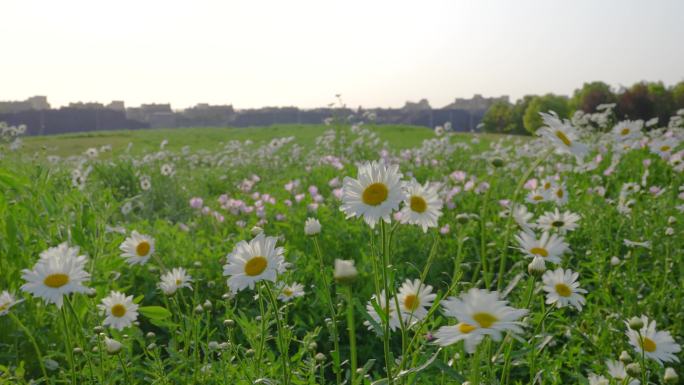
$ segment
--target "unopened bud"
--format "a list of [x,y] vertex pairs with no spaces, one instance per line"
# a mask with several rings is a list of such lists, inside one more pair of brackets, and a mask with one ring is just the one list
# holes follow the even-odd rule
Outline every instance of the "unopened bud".
[[263,233],[263,228],[262,228],[258,226],[253,226],[250,231],[251,235],[255,237],[260,234]]
[[246,349],[245,356],[248,357],[252,357],[256,354],[255,353],[254,349],[248,349],[247,351]]
[[622,363],[627,364],[632,362],[632,357],[626,352],[628,351],[622,351],[619,357],[619,359]]
[[639,364],[637,363],[631,363],[626,366],[626,373],[632,377],[637,378],[641,375],[641,368]]
[[227,319],[223,321],[223,325],[226,327],[231,328],[235,326],[235,321],[231,319]]
[[530,275],[537,276],[541,276],[546,270],[545,262],[543,258],[542,257],[536,256],[528,266],[528,272]]
[[669,367],[665,369],[665,371],[663,379],[665,383],[670,384],[676,384],[678,381],[679,377],[678,375],[674,369],[670,367]]
[[322,353],[320,353],[320,352],[316,354],[314,358],[315,358],[316,361],[320,362],[324,362],[326,360],[326,356]]
[[632,317],[628,322],[629,328],[636,331],[640,330],[644,325],[644,323],[642,319],[638,317]]
[[337,283],[344,284],[350,284],[354,282],[358,274],[358,272],[354,264],[354,260],[345,260],[335,259],[334,278]]

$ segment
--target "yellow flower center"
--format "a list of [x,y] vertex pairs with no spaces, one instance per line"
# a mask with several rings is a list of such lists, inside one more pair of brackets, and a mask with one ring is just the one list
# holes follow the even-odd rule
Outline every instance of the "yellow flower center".
[[44,279],[44,284],[49,287],[52,288],[59,288],[65,285],[69,282],[69,276],[65,274],[61,273],[57,273],[49,275]]
[[549,253],[548,252],[545,248],[539,247],[534,247],[530,249],[530,253],[543,257],[548,257]]
[[552,226],[556,227],[560,227],[564,226],[564,221],[560,221],[560,220],[558,221],[554,221],[552,222]]
[[8,307],[9,309],[9,303],[5,304],[0,305],[0,312],[1,312],[7,309]]
[[647,337],[643,337],[642,346],[643,349],[647,352],[651,353],[655,351],[657,347],[656,343],[651,339]]
[[111,309],[111,314],[114,316],[119,318],[124,316],[126,313],[126,309],[124,305],[120,304],[115,304]]
[[292,296],[293,295],[293,291],[289,288],[284,288],[283,290],[283,294],[288,297]]
[[561,131],[556,131],[556,136],[567,146],[571,146],[572,144],[571,140]]
[[178,286],[180,286],[182,284],[182,280],[180,279],[176,279],[175,281],[175,285]]
[[562,283],[559,283],[555,285],[555,289],[558,295],[562,296],[563,297],[567,297],[571,296],[572,292],[572,290],[567,285]]
[[550,189],[552,185],[551,184],[550,182],[545,182],[544,187],[545,191],[546,190]]
[[427,207],[427,203],[426,202],[422,197],[418,196],[412,196],[410,199],[410,206],[411,210],[418,213],[422,213],[426,211]]
[[624,136],[628,135],[631,131],[629,128],[626,127],[622,129],[620,133]]
[[375,206],[379,205],[384,202],[387,198],[389,192],[387,187],[382,183],[373,183],[366,187],[362,195],[362,199],[364,203],[371,206]]
[[667,152],[672,148],[670,146],[666,145],[662,146],[660,149],[662,150],[660,151]]
[[556,192],[556,196],[560,199],[562,199],[564,195],[564,193],[563,189],[559,188]]
[[465,323],[462,322],[457,325],[459,331],[464,334],[467,334],[471,332],[477,328],[478,327]]
[[141,241],[136,247],[136,252],[138,256],[146,256],[149,252],[151,248],[151,245],[146,241]]
[[494,323],[498,321],[498,318],[497,318],[493,315],[489,313],[484,312],[480,312],[473,315],[472,318],[483,328],[487,328],[491,327]]
[[419,306],[420,305],[420,301],[416,294],[410,294],[406,296],[404,300],[404,307],[411,311],[415,311]]
[[257,276],[261,274],[265,270],[267,266],[267,259],[262,256],[255,256],[245,263],[245,273],[249,276]]
[[534,195],[532,199],[536,201],[540,201],[544,199],[545,198],[541,195]]

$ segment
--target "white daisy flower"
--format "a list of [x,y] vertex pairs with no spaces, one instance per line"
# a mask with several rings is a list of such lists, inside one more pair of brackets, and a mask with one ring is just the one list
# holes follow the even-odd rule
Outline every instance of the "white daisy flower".
[[5,290],[0,293],[0,316],[6,315],[9,311],[10,308],[19,302],[16,299],[11,293]]
[[589,385],[608,385],[611,383],[608,379],[601,375],[597,375],[593,373],[589,373],[588,375]]
[[526,232],[522,231],[515,237],[520,247],[519,249],[525,253],[530,257],[542,257],[546,261],[558,264],[561,262],[560,257],[565,253],[570,251],[568,244],[564,241],[563,237],[556,234],[551,234],[547,232],[543,232],[541,238],[537,239],[536,234],[531,232]]
[[137,320],[138,314],[137,310],[139,306],[133,302],[133,296],[127,296],[121,292],[113,291],[108,296],[102,299],[101,304],[97,306],[105,314],[104,326],[109,326],[116,329],[121,330],[132,325]]
[[162,291],[166,295],[173,295],[179,289],[184,288],[188,288],[192,290],[192,277],[188,274],[184,268],[175,268],[170,271],[162,275],[158,286]]
[[140,186],[142,190],[147,191],[151,188],[151,180],[149,176],[142,176],[140,179]]
[[53,303],[60,309],[63,303],[63,296],[73,293],[90,293],[91,289],[82,284],[90,279],[90,274],[85,271],[86,257],[75,255],[79,252],[77,247],[71,248],[64,243],[57,247],[49,249],[42,253],[39,261],[34,265],[33,270],[24,269],[21,276],[26,282],[20,289],[42,299],[47,303]]
[[106,350],[108,354],[116,354],[120,352],[123,346],[119,341],[110,338],[105,336],[105,337],[104,341]]
[[304,229],[305,235],[309,236],[318,235],[321,231],[321,225],[317,218],[307,218]]
[[[366,309],[370,317],[378,324],[382,326],[383,324],[381,317],[376,310],[374,304],[376,304],[380,309],[390,313],[390,330],[394,331],[396,329],[400,327],[400,323],[396,309],[396,306],[392,305],[388,307],[386,303],[386,297],[384,289],[381,293],[379,298],[375,295],[373,295],[366,305]],[[364,321],[364,325],[366,325],[369,330],[374,330],[373,325],[368,321]],[[391,298],[389,302],[394,302]]]
[[438,186],[431,185],[427,182],[421,186],[415,179],[405,184],[405,193],[404,206],[401,210],[401,223],[420,225],[425,233],[429,227],[437,227],[439,218],[442,214],[441,210],[443,203],[438,194]]
[[464,293],[458,298],[450,297],[442,302],[443,311],[446,316],[455,318],[459,321],[458,325],[441,327],[435,335],[437,338],[436,343],[445,346],[457,342],[462,339],[474,338],[470,343],[472,348],[477,345],[483,336],[489,335],[495,341],[501,340],[502,332],[522,333],[521,323],[517,321],[528,313],[528,309],[518,309],[508,306],[508,301],[499,299],[499,295],[497,291],[492,292],[483,289],[471,288],[468,292]]
[[554,304],[559,308],[569,305],[573,306],[580,312],[585,303],[585,299],[581,294],[588,292],[580,288],[577,279],[579,274],[568,269],[566,270],[559,268],[553,271],[546,271],[542,277],[544,285],[543,290],[547,292],[546,304]]
[[336,282],[341,283],[351,283],[355,280],[358,275],[354,260],[347,260],[335,259],[334,263],[334,267],[333,276]]
[[641,121],[632,121],[628,120],[617,123],[613,128],[612,132],[618,142],[635,141],[639,139],[643,136],[642,128],[643,122]]
[[129,265],[141,264],[141,265],[146,263],[155,251],[154,243],[154,239],[147,235],[141,234],[134,230],[131,235],[132,236],[126,238],[119,248],[123,253],[120,255],[127,261]]
[[584,144],[578,141],[579,134],[575,128],[566,121],[561,121],[556,114],[552,112],[552,114],[540,113],[544,122],[545,126],[538,129],[537,134],[549,140],[555,147],[558,153],[566,153],[574,155],[578,161],[582,161],[588,151],[588,147]]
[[513,213],[512,211],[513,218],[523,231],[531,231],[531,226],[530,221],[533,217],[532,213],[528,211],[527,207],[524,205],[518,205],[516,204],[513,208]]
[[423,284],[419,279],[412,280],[408,279],[400,287],[397,299],[399,303],[400,313],[405,323],[410,325],[421,320],[427,316],[429,310],[432,306],[432,304],[436,297],[436,294],[432,293],[432,286]]
[[162,165],[160,171],[162,175],[167,176],[173,176],[175,172],[175,170],[172,164],[167,163]]
[[536,205],[543,202],[550,200],[551,196],[549,192],[541,188],[537,188],[529,192],[526,197],[525,202]]
[[680,144],[676,138],[666,138],[664,139],[653,140],[649,145],[649,148],[651,152],[659,156],[663,159],[669,159],[672,154],[673,150]]
[[561,212],[556,208],[553,212],[546,212],[538,219],[536,227],[545,231],[550,231],[554,230],[561,234],[565,234],[566,232],[573,231],[578,227],[578,221],[582,218],[578,215],[569,211]]
[[628,328],[626,333],[630,343],[638,354],[643,354],[647,357],[657,362],[661,365],[665,362],[679,362],[679,358],[675,355],[681,351],[681,346],[677,344],[671,335],[668,331],[656,331],[656,320],[649,321],[648,317],[642,314],[641,319],[644,325],[639,332],[629,328],[629,322],[625,322]]
[[568,194],[566,187],[564,183],[562,183],[553,187],[550,196],[558,205],[564,205],[567,203],[569,195]]
[[362,217],[367,224],[373,228],[381,219],[388,223],[391,221],[391,215],[393,211],[397,210],[404,196],[400,180],[402,176],[397,165],[388,166],[383,162],[374,162],[362,164],[358,169],[357,179],[345,177],[343,183],[341,211],[345,213],[347,217]]
[[234,293],[247,288],[253,289],[256,282],[264,280],[275,282],[277,274],[285,270],[284,252],[284,248],[280,247],[276,247],[277,238],[273,237],[268,237],[261,233],[249,242],[244,241],[240,241],[229,255],[227,263],[224,267],[223,275],[228,276],[227,285]]
[[[629,377],[626,371],[625,365],[621,361],[613,360],[608,360],[605,362],[610,376],[615,379],[620,380],[620,384]],[[640,381],[635,379],[631,379],[626,385],[639,385]]]
[[295,298],[302,297],[305,293],[303,285],[296,282],[290,285],[281,285],[279,292],[278,299],[284,302],[287,302]]

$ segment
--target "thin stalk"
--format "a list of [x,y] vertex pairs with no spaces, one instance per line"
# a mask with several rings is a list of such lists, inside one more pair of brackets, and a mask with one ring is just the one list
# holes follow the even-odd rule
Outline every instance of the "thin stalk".
[[259,299],[259,303],[261,318],[261,328],[260,339],[257,353],[256,366],[256,371],[258,376],[261,376],[261,364],[263,352],[265,346],[266,330],[266,315],[263,300],[263,294],[261,289],[261,285],[259,285],[258,293]]
[[284,384],[288,385],[290,384],[289,369],[289,356],[288,347],[285,340],[285,329],[279,314],[279,306],[276,298],[268,283],[264,283],[264,285],[271,301],[276,320],[276,322],[278,329],[278,343],[281,356],[283,363],[282,367]]
[[38,345],[33,335],[27,327],[10,311],[8,314],[13,321],[22,329],[31,342],[35,352],[39,361],[39,365],[42,373],[47,383],[51,383],[51,381],[47,374],[44,364],[44,360]]
[[68,325],[66,312],[66,308],[62,307],[61,312],[60,312],[62,316],[64,329],[64,333],[66,340],[65,352],[69,362],[72,380],[72,384],[75,385],[76,383],[76,377],[73,356],[72,345]]
[[121,367],[127,380],[128,385],[133,383],[129,373],[123,360],[121,356],[121,354],[117,354]]
[[510,239],[511,227],[514,206],[518,199],[519,194],[525,182],[536,168],[545,160],[549,157],[553,150],[550,150],[539,156],[535,162],[526,171],[519,180],[515,190],[514,191],[512,200],[510,201],[508,217],[506,223],[504,241],[502,248],[503,253],[500,259],[499,268],[499,272],[497,278],[497,291],[501,291],[503,283],[503,277],[505,268],[508,249],[508,244]]
[[393,385],[392,370],[392,364],[390,356],[390,320],[391,314],[390,297],[388,277],[389,251],[388,252],[387,232],[385,223],[382,219],[380,222],[381,226],[382,246],[383,257],[382,260],[382,271],[383,285],[385,292],[385,309],[383,309],[385,313],[383,340],[384,346],[385,362],[388,384]]
[[353,298],[351,285],[346,285],[347,301],[347,325],[349,337],[351,361],[351,372],[350,376],[351,380],[351,385],[356,385],[357,359],[356,336],[354,319]]
[[331,320],[331,330],[334,350],[336,354],[333,357],[333,370],[336,376],[336,384],[341,385],[342,381],[341,373],[340,354],[337,324],[337,316],[326,271],[322,253],[318,242],[318,238],[314,235],[313,240],[316,252],[318,256],[321,273],[320,275],[323,282],[323,292],[326,297],[326,301],[328,302]]

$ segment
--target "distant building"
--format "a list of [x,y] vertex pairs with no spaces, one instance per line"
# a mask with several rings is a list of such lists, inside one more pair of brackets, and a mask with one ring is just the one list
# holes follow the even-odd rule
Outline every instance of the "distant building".
[[125,112],[125,105],[124,101],[113,101],[106,105],[106,108],[112,110]]
[[47,100],[47,96],[34,96],[29,98],[24,101],[0,101],[0,113],[14,113],[26,111],[37,110],[46,110],[50,109],[50,105]]

